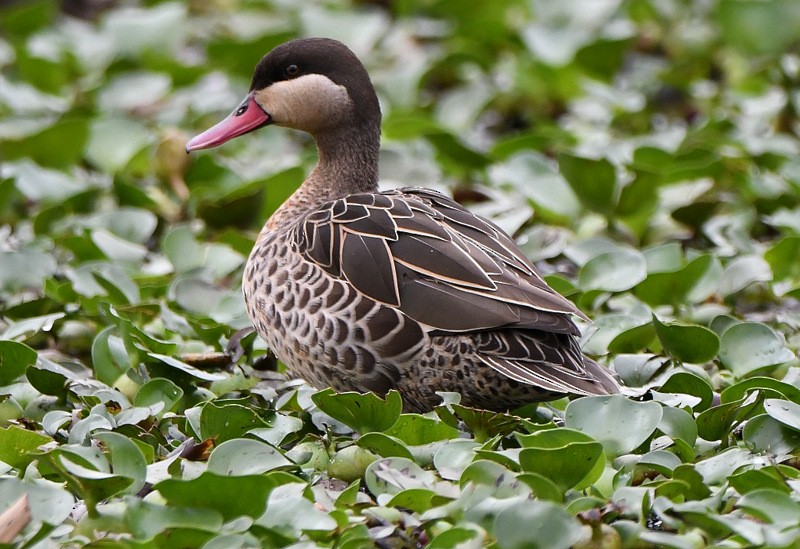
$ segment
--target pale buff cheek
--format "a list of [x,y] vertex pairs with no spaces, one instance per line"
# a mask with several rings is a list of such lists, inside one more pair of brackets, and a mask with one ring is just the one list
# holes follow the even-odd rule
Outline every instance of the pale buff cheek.
[[294,79],[276,83],[255,93],[255,99],[271,116],[275,124],[311,132],[337,124],[346,118],[351,105],[346,89],[322,75],[309,75]]

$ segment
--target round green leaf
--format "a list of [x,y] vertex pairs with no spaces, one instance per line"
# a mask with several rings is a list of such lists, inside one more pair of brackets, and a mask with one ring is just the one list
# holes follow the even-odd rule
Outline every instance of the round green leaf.
[[631,288],[646,278],[646,263],[643,255],[635,250],[620,249],[602,253],[589,260],[581,269],[578,276],[578,285],[583,291],[596,290],[620,292]]
[[632,401],[620,395],[607,396],[585,397],[571,401],[565,410],[565,425],[582,432],[601,442],[607,454],[614,457],[630,452],[639,446],[652,435],[662,418],[662,406],[655,402],[640,402]]
[[110,459],[112,470],[114,474],[129,478],[134,482],[126,489],[126,493],[135,494],[139,492],[145,483],[147,464],[144,455],[138,446],[128,437],[115,432],[106,431],[96,433],[92,436],[104,445],[111,453]]
[[524,472],[534,472],[547,478],[557,485],[563,492],[579,484],[590,485],[600,477],[604,468],[603,448],[599,442],[573,442],[559,448],[538,448],[532,447],[524,448],[519,454],[520,466]]
[[156,378],[148,382],[140,388],[135,397],[133,403],[136,406],[152,408],[154,414],[160,416],[174,409],[183,396],[184,393],[182,389],[169,380],[164,378]]
[[720,340],[714,332],[702,326],[678,323],[665,324],[661,322],[653,315],[653,322],[657,336],[668,354],[678,360],[689,363],[700,364],[707,362],[716,357],[720,347]]
[[800,431],[800,405],[787,400],[775,399],[766,399],[764,402],[764,409],[767,414],[774,419],[791,428]]
[[400,416],[402,408],[402,400],[398,391],[390,391],[386,396],[385,400],[372,393],[366,393],[362,394],[353,392],[337,393],[330,389],[326,389],[312,395],[312,400],[321,410],[359,433],[365,433],[371,431],[383,432],[393,426]]
[[719,355],[723,365],[737,376],[742,377],[763,368],[788,362],[794,358],[794,353],[786,348],[784,340],[769,327],[761,323],[749,322],[743,322],[730,327],[722,334]]
[[13,341],[2,340],[0,343],[0,386],[10,385],[14,381],[25,373],[28,368],[36,362],[38,355],[36,351],[24,344]]
[[580,523],[560,506],[546,501],[528,500],[523,500],[514,505],[506,507],[497,514],[492,525],[492,532],[497,540],[499,546],[505,549],[567,549],[575,544],[581,537]]
[[287,458],[275,448],[265,443],[248,439],[238,438],[225,441],[213,450],[209,458],[207,471],[221,475],[235,476],[260,474],[276,468],[293,465],[292,461]]

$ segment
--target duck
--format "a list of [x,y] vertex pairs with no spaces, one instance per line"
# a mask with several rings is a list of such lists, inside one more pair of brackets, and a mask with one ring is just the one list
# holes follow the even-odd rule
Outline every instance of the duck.
[[186,152],[215,147],[265,126],[277,126],[309,133],[316,143],[319,161],[311,173],[265,223],[245,265],[242,284],[246,309],[256,331],[292,376],[301,378],[317,388],[385,394],[397,389],[407,412],[427,412],[443,402],[439,392],[460,393],[462,405],[493,411],[507,411],[531,403],[573,396],[619,394],[620,388],[611,372],[581,352],[580,331],[572,317],[589,320],[573,303],[552,289],[510,236],[492,222],[477,215],[440,192],[415,186],[379,191],[379,154],[381,134],[381,111],[376,91],[363,64],[345,44],[329,38],[293,39],[274,48],[257,63],[247,95],[227,118],[188,141]]

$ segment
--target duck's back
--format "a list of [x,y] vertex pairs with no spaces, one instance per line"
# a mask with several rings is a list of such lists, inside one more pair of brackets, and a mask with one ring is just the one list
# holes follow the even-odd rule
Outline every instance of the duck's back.
[[292,372],[320,387],[329,385],[338,390],[369,390],[381,394],[395,387],[403,393],[409,409],[428,409],[439,401],[435,391],[461,391],[466,404],[499,409],[569,393],[585,394],[613,392],[616,386],[603,371],[583,359],[576,338],[578,331],[569,314],[579,314],[570,302],[550,289],[511,239],[491,223],[475,215],[443,195],[429,190],[409,188],[379,193],[357,193],[327,203],[265,231],[250,256],[245,275],[245,297],[250,316],[260,335]]

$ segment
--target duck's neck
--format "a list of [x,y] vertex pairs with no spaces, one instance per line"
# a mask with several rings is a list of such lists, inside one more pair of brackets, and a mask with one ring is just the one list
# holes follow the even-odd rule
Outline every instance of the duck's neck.
[[304,213],[327,202],[358,192],[376,192],[378,188],[378,161],[380,137],[379,128],[358,126],[322,133],[314,135],[319,155],[318,164],[306,180],[269,219],[266,229],[273,230],[292,224]]

